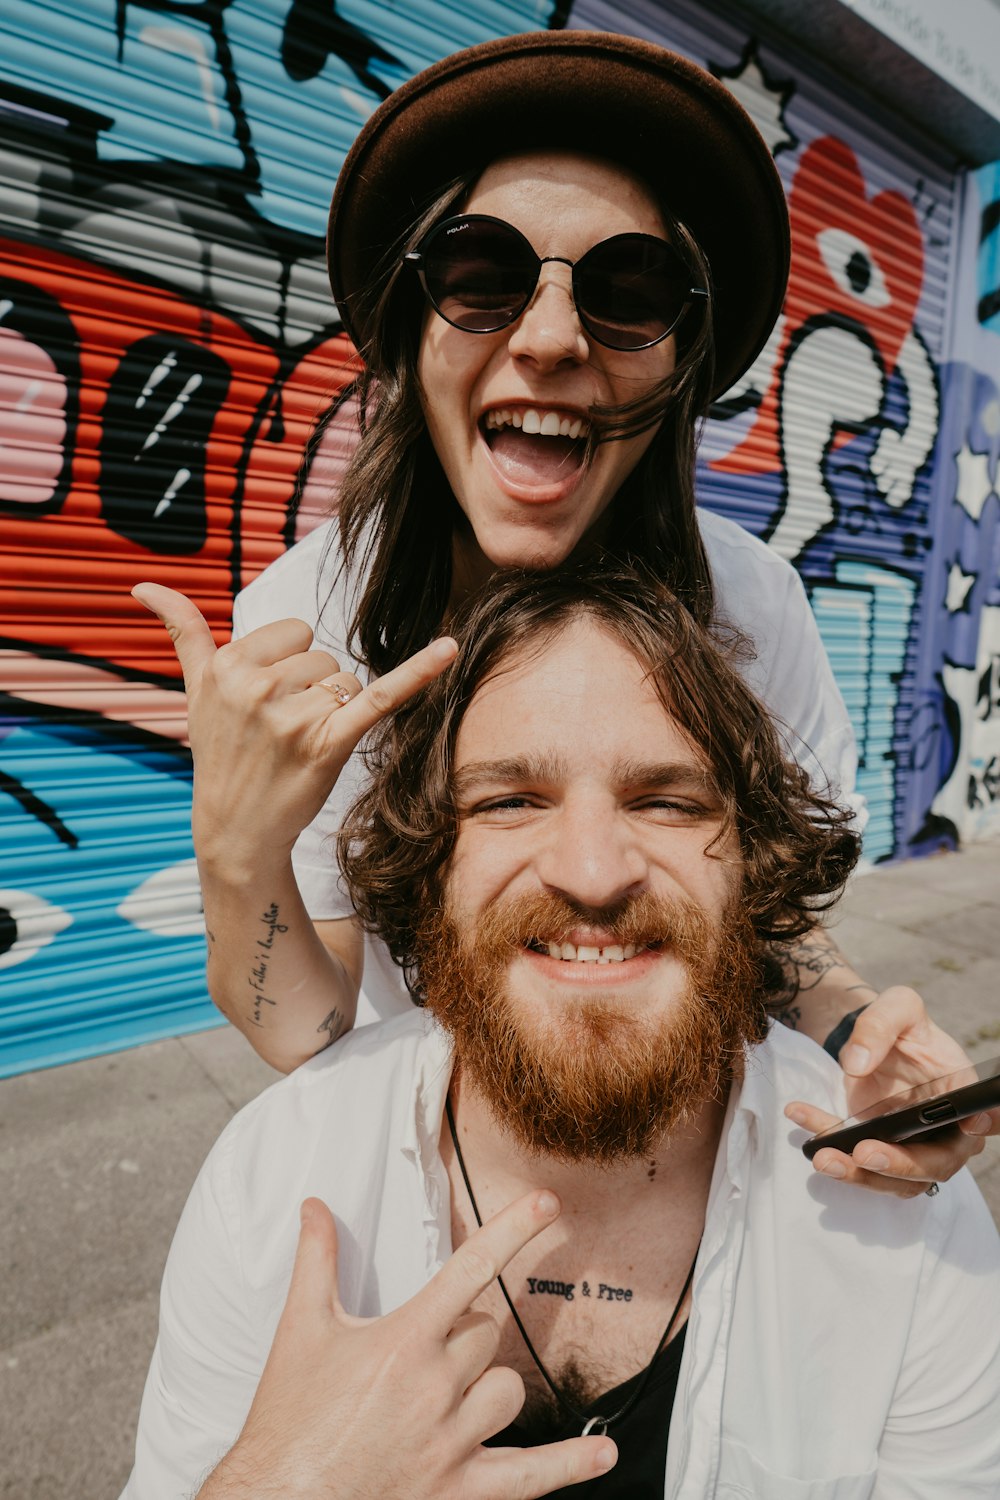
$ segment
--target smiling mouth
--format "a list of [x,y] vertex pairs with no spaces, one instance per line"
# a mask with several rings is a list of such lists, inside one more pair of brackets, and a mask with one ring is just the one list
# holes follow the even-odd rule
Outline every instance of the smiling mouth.
[[554,942],[532,939],[523,944],[527,950],[561,961],[603,965],[622,963],[648,951],[659,951],[661,944],[655,941],[646,943],[602,946],[578,945],[566,942]]
[[590,422],[578,413],[539,407],[498,407],[489,409],[480,420],[480,431],[496,465],[507,478],[520,485],[537,486],[551,485],[571,478],[583,467]]

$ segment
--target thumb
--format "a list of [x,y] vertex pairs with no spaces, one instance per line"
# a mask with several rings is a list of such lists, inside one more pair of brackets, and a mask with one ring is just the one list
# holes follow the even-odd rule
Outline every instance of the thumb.
[[186,690],[190,691],[195,688],[207,664],[216,653],[217,649],[208,624],[198,607],[182,593],[159,584],[145,582],[137,585],[131,591],[133,597],[142,605],[158,616],[171,638],[184,677]]
[[904,986],[893,986],[882,992],[862,1013],[856,1021],[849,1040],[842,1049],[839,1060],[844,1071],[854,1076],[865,1076],[880,1066],[901,1036],[928,1019],[922,998],[912,989]]
[[301,1228],[294,1265],[285,1306],[286,1314],[297,1314],[314,1320],[319,1313],[341,1310],[338,1281],[338,1243],[334,1219],[327,1205],[317,1198],[307,1198],[300,1207]]

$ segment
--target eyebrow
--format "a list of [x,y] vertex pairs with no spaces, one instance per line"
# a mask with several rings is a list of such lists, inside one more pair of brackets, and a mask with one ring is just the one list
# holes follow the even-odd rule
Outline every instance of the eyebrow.
[[[452,779],[453,793],[459,797],[465,796],[485,785],[496,784],[549,784],[562,780],[565,774],[564,765],[557,757],[543,756],[510,757],[472,763],[454,772]],[[659,786],[715,791],[715,777],[709,769],[691,760],[652,762],[622,759],[615,762],[612,773],[616,789]]]

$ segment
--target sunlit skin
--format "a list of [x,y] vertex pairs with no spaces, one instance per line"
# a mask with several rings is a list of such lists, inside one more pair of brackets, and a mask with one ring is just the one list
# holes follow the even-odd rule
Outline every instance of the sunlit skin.
[[[655,428],[628,440],[602,444],[589,467],[570,460],[554,481],[514,482],[493,459],[482,428],[486,412],[496,408],[546,408],[580,418],[595,404],[618,404],[638,396],[674,369],[674,338],[635,353],[607,349],[586,335],[575,310],[569,266],[553,262],[543,266],[532,301],[514,325],[492,334],[473,334],[454,328],[430,309],[426,315],[417,362],[424,414],[433,444],[467,525],[455,535],[455,576],[462,588],[472,588],[497,567],[528,566],[557,567],[588,537],[596,536],[608,506],[653,439]],[[615,235],[638,232],[667,238],[663,217],[648,189],[619,166],[568,153],[540,152],[502,159],[489,167],[473,188],[463,210],[503,218],[525,234],[539,256],[558,255],[575,262],[598,242]]]
[[[733,834],[718,838],[723,814],[699,753],[667,714],[643,668],[623,645],[588,620],[579,620],[539,651],[531,652],[480,687],[463,720],[456,744],[454,771],[460,826],[448,876],[449,909],[463,931],[470,931],[485,908],[500,899],[547,890],[597,912],[640,892],[692,901],[716,927],[738,886],[740,862]],[[685,969],[668,945],[610,964],[557,959],[525,949],[511,961],[509,991],[526,1017],[545,1018],[547,1008],[586,1002],[587,995],[613,996],[638,1017],[664,1014],[684,989]],[[599,949],[616,941],[598,921],[587,920],[559,939]]]

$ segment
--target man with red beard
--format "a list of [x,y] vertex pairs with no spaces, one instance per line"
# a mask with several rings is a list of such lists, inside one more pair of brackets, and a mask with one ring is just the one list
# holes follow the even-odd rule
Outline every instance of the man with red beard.
[[420,1008],[317,1057],[237,1116],[208,1160],[185,1210],[165,1274],[160,1336],[147,1385],[128,1500],[211,1500],[307,1495],[316,1500],[516,1500],[546,1494],[840,1500],[992,1496],[1000,1482],[1000,1244],[966,1172],[933,1197],[862,1199],[812,1175],[782,1109],[803,1094],[843,1114],[839,1069],[800,1036],[767,1025],[767,944],[805,930],[838,894],[858,852],[846,818],[784,760],[771,723],[726,660],[741,644],[714,642],[662,588],[594,563],[573,572],[511,578],[451,622],[461,645],[455,666],[382,727],[371,746],[373,781],[345,826],[340,858],[355,907],[404,968]]

